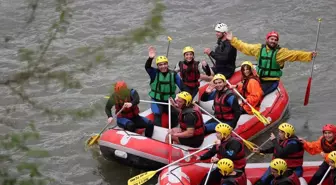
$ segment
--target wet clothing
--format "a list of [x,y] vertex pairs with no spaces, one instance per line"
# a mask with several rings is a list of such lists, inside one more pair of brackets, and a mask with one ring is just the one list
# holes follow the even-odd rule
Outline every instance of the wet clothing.
[[311,179],[308,184],[309,185],[315,185],[319,183],[323,176],[326,172],[329,167],[328,163],[326,162],[327,160],[328,153],[330,153],[332,151],[336,150],[336,139],[332,142],[331,143],[325,140],[325,139],[322,135],[317,141],[309,142],[304,142],[304,147],[305,151],[306,151],[312,155],[321,154],[319,153],[324,152],[326,157],[325,156],[325,161],[320,165],[318,170],[317,171]]
[[235,170],[236,169],[242,170],[244,171],[246,164],[245,152],[245,148],[243,143],[239,138],[232,136],[227,140],[222,140],[220,146],[218,146],[214,145],[210,150],[201,156],[200,155],[200,160],[204,160],[209,159],[217,154],[217,159],[227,158],[233,161]]
[[300,185],[300,182],[298,176],[291,170],[287,170],[283,175],[276,178],[272,181],[271,185]]
[[180,144],[196,148],[200,146],[203,142],[204,138],[204,125],[201,111],[200,110],[197,106],[192,106],[194,107],[185,108],[181,111],[178,117],[179,122],[180,126],[182,132],[186,131],[189,128],[194,128],[194,135],[191,137],[186,138],[178,137]]
[[[224,91],[215,91],[209,94],[205,92],[203,93],[201,97],[201,101],[207,101],[214,100],[214,103],[215,117],[222,122],[225,123],[229,124],[233,129],[236,127],[238,121],[241,114],[241,112],[237,97],[232,92],[232,91],[225,88]],[[206,131],[206,133],[213,133],[215,132],[215,128],[218,123],[218,122],[213,119],[211,119],[205,123]]]
[[[154,58],[148,58],[146,62],[145,67],[146,71],[150,77],[150,81],[151,91],[149,92],[149,96],[151,97],[153,101],[163,102],[167,103],[170,96],[171,97],[175,98],[175,94],[176,86],[181,90],[183,89],[183,84],[181,79],[179,75],[174,71],[169,70],[167,73],[162,73],[156,68],[151,67],[152,62]],[[154,114],[154,121],[155,125],[160,126],[161,126],[161,115],[163,112],[168,113],[168,107],[167,105],[163,105],[152,103],[151,106],[152,111]],[[177,125],[177,112],[172,111],[171,117],[172,119],[172,125]]]
[[[311,61],[313,56],[311,52],[302,51],[298,50],[290,50],[287,48],[279,48],[277,52],[272,54],[276,54],[275,59],[277,63],[281,70],[283,68],[286,61],[292,62],[297,61],[305,62],[309,62]],[[241,52],[245,54],[245,55],[252,56],[256,57],[256,60],[261,62],[263,61],[260,61],[262,51],[263,52],[262,48],[263,44],[251,44],[245,43],[235,37],[231,40],[231,45]],[[268,86],[263,86],[264,96],[271,92],[272,88],[274,90],[276,89],[281,75],[279,74],[278,69],[274,63],[272,66],[272,71],[274,67],[274,70],[277,75],[269,75],[268,71],[270,70],[270,67],[266,67],[266,63],[264,60],[264,64],[260,67],[264,67],[265,69],[259,71],[261,75],[266,75],[264,76],[260,76],[261,84],[262,84],[267,81],[273,81],[273,83],[266,85]],[[264,52],[270,52],[272,49],[267,46],[265,47],[266,51]],[[269,56],[270,60],[272,59],[272,56]],[[265,57],[261,58],[265,60]],[[259,65],[258,68],[259,70]]]
[[[261,102],[263,98],[263,91],[261,87],[260,81],[259,81],[258,77],[254,76],[250,76],[241,83],[238,84],[238,88],[237,89],[242,96],[246,99],[249,104],[257,110],[259,111],[260,109]],[[241,106],[245,111],[247,113],[251,115],[253,114],[253,113],[250,107],[246,103],[242,102]]]
[[215,59],[214,73],[217,74],[219,73],[224,75],[227,79],[231,78],[235,71],[236,65],[235,63],[237,55],[237,49],[231,46],[230,41],[226,40],[222,41],[221,39],[218,39],[217,44],[215,51],[211,51],[209,56]]
[[138,105],[140,101],[139,95],[138,94],[136,90],[132,89],[131,89],[118,94],[117,93],[113,93],[108,100],[105,107],[105,113],[107,114],[108,118],[113,116],[111,110],[113,106],[116,106],[116,113],[119,112],[119,111],[125,102],[130,102],[133,106],[129,108],[124,108],[122,112],[117,116],[117,122],[118,126],[125,129],[130,131],[135,132],[136,129],[141,128],[146,128],[145,131],[145,136],[150,137],[152,136],[153,132],[154,126],[152,122],[146,118],[139,115],[139,110]]

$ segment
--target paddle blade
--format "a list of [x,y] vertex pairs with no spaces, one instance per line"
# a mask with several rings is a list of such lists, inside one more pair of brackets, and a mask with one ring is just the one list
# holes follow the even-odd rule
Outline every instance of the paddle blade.
[[168,41],[171,41],[172,39],[169,35],[168,37]]
[[128,185],[141,185],[143,184],[152,178],[157,172],[158,171],[150,171],[143,173],[133,177],[128,180]]
[[249,141],[244,139],[243,141],[246,147],[251,151],[253,151],[254,148],[259,148],[259,146]]
[[93,136],[92,135],[90,139],[88,139],[87,144],[89,146],[91,146],[97,142],[100,137],[100,135],[96,134],[98,135]]
[[265,125],[271,124],[270,123],[270,121],[265,117],[259,112],[260,111],[255,110],[252,106],[251,109],[253,113],[258,119],[260,121]]
[[304,106],[306,106],[308,104],[309,100],[311,86],[311,84],[312,79],[313,78],[309,77],[307,86],[306,91],[304,102]]
[[110,98],[110,96],[106,96],[103,98],[108,99]]

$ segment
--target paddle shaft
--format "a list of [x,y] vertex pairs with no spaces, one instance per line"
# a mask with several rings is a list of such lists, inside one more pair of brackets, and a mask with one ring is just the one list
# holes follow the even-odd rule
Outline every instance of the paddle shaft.
[[[123,106],[112,119],[111,122],[113,121],[115,117],[116,117],[122,112],[125,107]],[[110,123],[107,123],[104,128],[103,128],[99,134],[100,135],[101,135],[103,131],[107,128]]]
[[204,185],[207,185],[207,181],[208,182],[211,171],[215,163],[212,163],[212,164],[208,172]]
[[216,66],[215,63],[211,57],[211,56],[208,55],[208,56],[210,60],[213,64],[214,68]]
[[[269,140],[270,142],[270,138],[269,138],[259,146],[260,148],[265,145]],[[248,160],[250,158],[256,153],[254,152],[252,153],[248,156],[247,157],[246,159]]]
[[[306,106],[308,104],[310,95],[311,84],[313,75],[314,65],[315,61],[315,57],[313,57],[313,59],[311,69],[311,74],[309,78],[308,77],[308,82],[307,84],[305,97],[304,102],[304,106]],[[315,47],[314,51],[316,52],[317,50],[317,48],[319,36],[320,29],[321,19],[319,19],[318,22],[317,34],[316,38]]]
[[[170,131],[171,129],[171,103],[168,99],[168,127]],[[170,144],[169,151],[169,156],[168,160],[169,158],[168,162],[170,163],[172,160],[172,148],[171,144],[172,144],[171,138],[171,134],[168,135],[169,139],[169,146]]]
[[166,56],[168,59],[168,55],[170,46],[170,39],[168,39],[168,43]]
[[319,183],[320,184],[322,184],[324,180],[328,174],[331,169],[331,167],[330,165],[328,169]]
[[[203,108],[195,103],[193,104],[197,106],[201,109],[201,110],[208,114],[208,115],[219,123],[221,123],[221,121],[220,121],[215,117],[208,112]],[[232,133],[236,135],[236,136],[242,140],[245,140],[235,132],[232,130]]]
[[[251,109],[253,108],[241,94],[240,94],[236,88],[233,88],[234,92],[248,105]],[[231,83],[227,80],[226,79],[226,83],[230,85],[231,86],[232,86]]]
[[174,162],[163,167],[155,171],[157,172],[162,170],[173,165],[174,165],[183,160],[200,152],[216,144],[214,142],[213,144],[207,145],[207,146],[200,149],[188,155],[187,155],[184,157],[175,161]]
[[161,102],[154,101],[144,100],[140,100],[140,102],[147,103],[154,103],[164,105],[169,105],[169,103]]

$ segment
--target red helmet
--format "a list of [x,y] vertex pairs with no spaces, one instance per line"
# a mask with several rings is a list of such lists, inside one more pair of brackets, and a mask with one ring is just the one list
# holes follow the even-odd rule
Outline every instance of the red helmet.
[[332,124],[327,124],[324,126],[323,127],[322,131],[324,132],[325,131],[329,131],[335,133],[336,133],[336,126]]
[[279,41],[279,36],[278,32],[274,31],[269,32],[266,36],[266,40],[267,39],[272,36],[276,37]]
[[117,92],[121,90],[122,89],[126,89],[127,88],[127,84],[123,81],[117,81],[114,87],[115,92]]

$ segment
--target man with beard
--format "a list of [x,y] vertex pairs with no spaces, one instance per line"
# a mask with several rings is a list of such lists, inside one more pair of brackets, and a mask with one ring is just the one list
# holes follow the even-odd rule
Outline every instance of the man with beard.
[[309,62],[316,56],[316,52],[311,52],[296,50],[290,50],[287,48],[281,48],[278,44],[279,38],[279,34],[275,31],[270,31],[266,36],[266,44],[251,44],[245,43],[237,38],[232,36],[232,33],[227,33],[226,37],[231,43],[231,45],[241,52],[247,55],[251,56],[255,56],[258,62],[257,70],[259,77],[261,81],[263,91],[265,96],[275,90],[278,86],[280,78],[282,75],[282,70],[286,61],[292,62],[297,61],[305,62]]
[[[175,98],[176,85],[181,90],[183,90],[183,84],[181,79],[178,74],[174,71],[169,69],[168,65],[168,61],[167,57],[163,56],[156,56],[156,62],[157,68],[151,67],[152,62],[155,56],[156,52],[155,48],[152,46],[148,47],[149,57],[146,62],[145,67],[146,71],[150,78],[150,85],[151,91],[150,89],[149,95],[153,101],[160,102],[168,103],[169,97]],[[162,126],[161,117],[162,113],[168,113],[168,107],[169,106],[155,103],[151,103],[151,109],[154,114],[154,124],[157,126]],[[171,113],[171,121],[172,127],[177,126],[177,117],[178,113],[173,109]]]
[[226,36],[228,31],[228,27],[226,24],[222,23],[218,23],[215,27],[216,35],[217,39],[217,46],[214,51],[210,51],[212,50],[210,48],[206,48],[204,49],[204,53],[215,60],[215,66],[212,68],[214,73],[217,74],[219,73],[224,75],[227,79],[230,79],[233,74],[234,74],[236,66],[235,62],[236,60],[237,52],[236,48],[232,47],[229,40],[227,40]]

